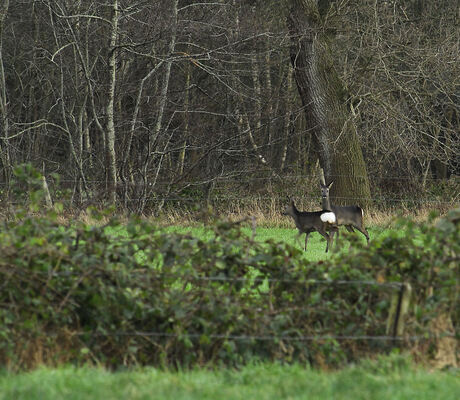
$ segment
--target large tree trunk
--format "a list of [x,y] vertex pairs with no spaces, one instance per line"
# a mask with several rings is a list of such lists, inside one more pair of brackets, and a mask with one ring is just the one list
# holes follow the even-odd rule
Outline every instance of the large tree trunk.
[[[334,180],[334,191],[331,196],[333,202],[341,204],[350,203],[366,205],[370,196],[369,183],[365,164],[352,116],[346,107],[345,89],[333,65],[326,39],[323,32],[322,17],[318,6],[319,0],[290,0],[291,7],[288,16],[288,23],[292,41],[291,50],[291,60],[298,89],[305,111],[307,123],[307,130],[312,136],[321,165],[325,172],[327,181]],[[328,2],[322,1],[321,11],[326,12]]]

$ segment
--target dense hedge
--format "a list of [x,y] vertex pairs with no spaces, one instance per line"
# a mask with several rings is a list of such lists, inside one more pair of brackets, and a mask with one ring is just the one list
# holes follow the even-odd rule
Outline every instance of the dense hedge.
[[[388,350],[394,343],[387,340],[355,340],[348,336],[384,336],[392,287],[343,281],[381,282],[411,282],[414,288],[414,299],[406,331],[408,335],[427,334],[432,318],[440,313],[447,314],[457,329],[460,321],[458,295],[460,241],[459,232],[460,209],[437,222],[418,224],[405,220],[398,229],[374,239],[368,248],[353,242],[349,252],[320,263],[308,263],[299,250],[284,243],[269,242],[261,243],[242,233],[239,224],[219,221],[213,224],[211,237],[205,240],[177,233],[167,233],[144,220],[133,218],[122,223],[114,219],[100,226],[77,222],[63,226],[54,213],[36,215],[27,211],[3,223],[0,233],[0,362],[12,368],[27,368],[41,363],[92,362],[115,366],[136,364],[165,365],[239,364],[254,359],[306,360],[314,364],[336,364],[367,354]],[[325,335],[342,336],[334,339],[324,339]],[[311,340],[313,336],[322,336],[323,340]]]

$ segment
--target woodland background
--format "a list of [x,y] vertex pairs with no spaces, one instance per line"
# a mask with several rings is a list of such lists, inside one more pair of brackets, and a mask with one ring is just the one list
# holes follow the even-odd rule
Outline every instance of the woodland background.
[[[12,185],[14,166],[28,162],[44,173],[55,197],[68,190],[70,207],[78,207],[92,202],[113,203],[122,209],[138,212],[156,212],[166,205],[185,206],[191,201],[226,199],[228,206],[248,196],[283,201],[286,194],[319,197],[318,172],[323,163],[309,115],[316,104],[302,101],[293,50],[305,34],[320,42],[331,58],[321,60],[326,76],[339,78],[341,90],[333,95],[347,113],[345,124],[353,124],[366,169],[327,169],[327,178],[339,183],[335,201],[352,199],[363,205],[399,207],[402,200],[415,206],[458,202],[460,166],[460,84],[459,41],[460,11],[457,0],[403,0],[399,1],[361,0],[217,0],[213,1],[175,0],[128,1],[124,0],[0,0],[0,186],[2,202],[13,202]],[[346,177],[362,178],[369,184],[368,195],[349,193],[339,185]],[[328,140],[335,153],[341,152],[340,129]],[[308,30],[294,29],[297,16],[307,14]]]

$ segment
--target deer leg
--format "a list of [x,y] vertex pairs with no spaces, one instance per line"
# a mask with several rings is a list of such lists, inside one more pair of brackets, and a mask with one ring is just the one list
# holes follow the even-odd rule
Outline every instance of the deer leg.
[[368,245],[369,243],[369,239],[370,241],[369,235],[365,227],[360,227],[356,226],[357,229],[366,237],[367,243]]
[[336,248],[338,248],[339,244],[339,230],[337,226],[337,229],[334,231],[337,236],[336,237]]
[[305,241],[305,252],[307,249],[307,245],[308,237],[310,232],[306,232]]
[[[329,230],[329,239],[331,247],[332,248],[334,240],[334,238],[333,240],[335,234],[339,232],[333,228]],[[337,239],[336,242],[337,244]]]
[[331,238],[327,233],[326,231],[322,230],[318,230],[318,234],[319,233],[325,238],[327,242],[326,251],[325,250],[326,254],[328,252],[329,244]]
[[330,240],[331,248],[333,245],[333,238],[335,234],[336,236],[336,243],[335,245],[338,250],[339,246],[339,228],[337,225],[336,227],[331,229],[330,233],[331,237]]
[[345,225],[346,229],[350,232],[354,232],[353,226],[351,225]]

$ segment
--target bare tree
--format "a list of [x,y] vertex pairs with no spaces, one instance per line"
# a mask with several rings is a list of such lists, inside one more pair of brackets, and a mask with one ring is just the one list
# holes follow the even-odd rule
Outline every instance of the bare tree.
[[347,2],[339,12],[343,21],[340,30],[341,34],[333,44],[333,49],[342,66],[340,73],[351,95],[350,102],[357,116],[358,130],[368,163],[369,171],[372,175],[374,184],[395,191],[411,190],[419,192],[425,188],[430,179],[445,179],[451,174],[459,174],[457,158],[460,151],[460,142],[458,132],[460,128],[460,100],[458,79],[453,78],[460,75],[458,31],[458,2],[454,0],[443,0],[439,2],[421,1],[384,2],[366,0]]
[[113,0],[112,5],[111,32],[110,37],[108,66],[109,78],[108,94],[107,111],[106,110],[107,118],[106,143],[107,151],[107,160],[108,182],[109,197],[111,204],[116,204],[117,167],[117,160],[115,150],[115,138],[116,136],[114,122],[114,109],[115,91],[117,76],[117,66],[116,59],[117,53],[116,48],[118,36],[119,5],[117,0]]
[[3,59],[4,59],[3,50],[3,41],[5,20],[8,12],[9,0],[2,0],[0,11],[0,119],[1,117],[0,123],[1,127],[0,132],[1,136],[0,143],[1,158],[3,166],[4,177],[7,189],[9,187],[11,164],[9,144],[9,127],[8,104],[7,92],[5,74]]
[[[139,212],[158,209],[169,198],[206,198],[215,186],[225,194],[270,193],[271,182],[280,182],[276,193],[289,187],[305,192],[299,180],[311,177],[319,157],[328,178],[334,176],[333,203],[350,202],[353,197],[361,206],[369,197],[368,170],[375,193],[429,190],[434,178],[446,178],[459,172],[459,106],[458,19],[456,0],[387,2],[372,0],[289,0],[285,1],[219,0],[210,2],[153,0],[148,2],[47,0],[31,2],[3,2],[0,23],[0,110],[1,184],[9,185],[10,167],[27,161],[42,169],[62,175],[62,185],[72,190],[71,205],[102,200]],[[401,183],[390,176],[403,177]]]

